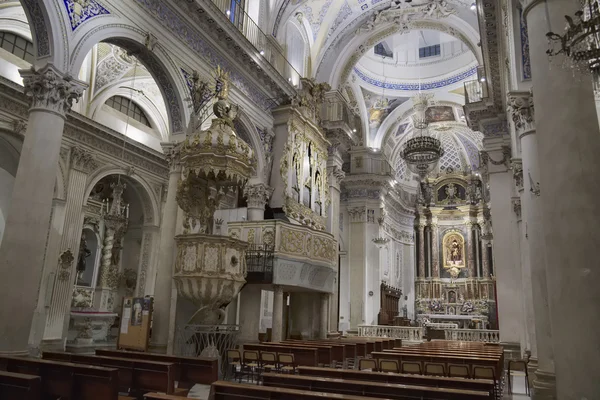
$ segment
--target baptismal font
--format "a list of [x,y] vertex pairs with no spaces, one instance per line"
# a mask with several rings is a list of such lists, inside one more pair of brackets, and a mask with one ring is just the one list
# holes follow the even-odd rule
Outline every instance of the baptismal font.
[[[246,282],[246,266],[245,253],[247,242],[221,235],[219,230],[213,235],[214,214],[225,195],[241,188],[252,174],[253,152],[248,144],[236,136],[233,121],[237,114],[237,106],[228,102],[229,76],[221,68],[216,69],[213,86],[200,80],[195,73],[191,96],[194,108],[187,139],[176,146],[171,157],[183,168],[177,191],[177,202],[183,213],[183,233],[175,237],[177,245],[177,253],[173,278],[179,296],[189,300],[198,308],[187,324],[214,326],[222,323],[225,316],[225,308],[235,297]],[[212,107],[214,115],[210,127],[205,130],[201,129],[200,115],[206,115],[206,108],[213,99],[217,99]]]

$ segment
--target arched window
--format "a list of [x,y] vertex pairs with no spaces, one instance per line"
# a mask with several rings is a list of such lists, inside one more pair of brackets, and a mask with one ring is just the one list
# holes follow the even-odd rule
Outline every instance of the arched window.
[[134,102],[129,99],[121,96],[114,96],[106,101],[106,105],[128,116],[149,127],[152,127],[150,123],[148,118],[143,110]]
[[0,31],[0,47],[5,50],[30,63],[33,64],[35,56],[34,57],[33,43],[21,37],[9,32]]

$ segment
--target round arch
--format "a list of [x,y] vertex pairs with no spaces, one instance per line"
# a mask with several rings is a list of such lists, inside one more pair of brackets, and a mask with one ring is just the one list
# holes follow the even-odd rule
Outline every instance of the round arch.
[[82,37],[75,47],[71,57],[71,74],[76,76],[83,64],[84,60],[87,55],[97,43],[102,42],[113,44],[133,53],[148,70],[160,89],[163,96],[169,119],[170,135],[184,132],[189,118],[189,110],[184,105],[184,100],[187,96],[188,89],[182,75],[178,70],[175,64],[160,43],[156,44],[153,50],[149,51],[145,45],[147,33],[136,27],[119,24],[107,24],[97,26]]
[[51,63],[61,71],[68,71],[68,51],[67,32],[60,10],[55,2],[35,0],[19,0],[26,14],[36,55],[36,66],[42,66],[42,64]]
[[132,175],[127,175],[127,171],[122,168],[114,166],[109,166],[98,170],[88,177],[86,184],[86,190],[83,205],[87,205],[90,193],[97,183],[104,177],[112,175],[122,175],[127,182],[132,184],[134,192],[139,196],[144,208],[144,223],[158,225],[159,223],[159,208],[158,201],[149,183],[142,177],[136,174]]
[[[340,88],[348,79],[354,67],[363,55],[378,43],[390,36],[403,31],[403,27],[393,22],[389,22],[378,27],[372,31],[358,34],[354,30],[345,34],[349,39],[341,39],[348,42],[340,51],[326,50],[319,60],[316,74],[317,80],[330,82],[332,89]],[[407,24],[409,30],[420,29],[437,30],[452,36],[465,43],[475,56],[479,65],[484,65],[481,50],[478,45],[480,39],[477,31],[466,22],[454,14],[446,18],[438,20],[426,19],[420,19],[412,21]],[[327,69],[323,68],[326,63],[333,67]]]
[[248,135],[248,138],[241,137],[245,140],[249,139],[250,143],[247,143],[251,146],[255,153],[255,157],[257,160],[257,167],[255,173],[256,176],[261,177],[263,176],[265,167],[265,149],[262,140],[259,136],[258,131],[256,126],[248,116],[246,113],[241,110],[239,110],[237,119],[242,126]]

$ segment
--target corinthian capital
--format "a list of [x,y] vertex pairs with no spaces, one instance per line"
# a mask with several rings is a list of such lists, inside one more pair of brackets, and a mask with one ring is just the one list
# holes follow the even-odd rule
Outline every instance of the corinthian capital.
[[518,136],[526,132],[535,130],[535,114],[533,98],[533,92],[509,92],[507,100],[507,110],[515,126]]
[[25,94],[32,99],[32,109],[40,109],[52,111],[64,117],[66,113],[70,110],[74,102],[78,101],[87,85],[83,82],[74,79],[69,75],[62,75],[53,65],[49,64],[44,67],[36,71],[33,67],[29,70],[21,70],[20,72],[23,79],[25,90]]
[[335,166],[328,168],[328,172],[329,176],[328,177],[330,185],[338,189],[339,190],[342,181],[345,177],[345,172],[340,168],[336,166]]
[[92,153],[80,147],[77,146],[71,149],[71,168],[75,169],[85,173],[89,173],[93,171],[98,167],[98,163]]
[[247,200],[249,208],[255,208],[264,209],[270,198],[272,194],[274,189],[268,186],[263,183],[251,185],[246,185],[243,192],[244,196]]

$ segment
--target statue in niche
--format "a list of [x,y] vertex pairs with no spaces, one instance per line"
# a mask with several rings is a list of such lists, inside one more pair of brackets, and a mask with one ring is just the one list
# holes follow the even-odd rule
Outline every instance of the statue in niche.
[[456,232],[450,232],[444,236],[443,243],[443,247],[444,251],[443,255],[444,261],[444,268],[449,271],[453,278],[457,278],[461,268],[464,268],[465,264],[464,249],[464,239],[460,233]]
[[452,183],[451,183],[446,187],[445,192],[448,197],[446,198],[450,201],[452,201],[456,200],[457,190],[456,186]]
[[78,285],[82,284],[82,276],[86,268],[86,259],[91,255],[91,251],[88,249],[85,234],[82,233],[76,270],[77,270],[77,283]]
[[461,245],[456,241],[458,240],[453,240],[448,249],[449,253],[449,260],[454,264],[458,263],[458,262],[462,261]]

